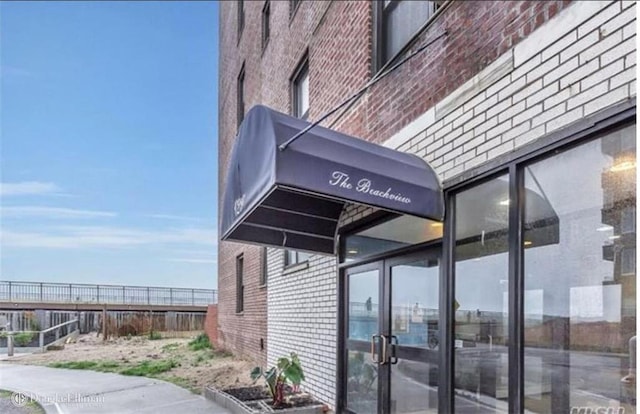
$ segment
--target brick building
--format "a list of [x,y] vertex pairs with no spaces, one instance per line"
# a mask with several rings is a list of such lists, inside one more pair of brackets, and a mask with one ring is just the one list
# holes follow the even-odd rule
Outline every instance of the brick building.
[[[477,412],[568,411],[572,407],[636,407],[629,384],[636,379],[630,339],[635,338],[635,70],[635,2],[503,1],[394,2],[251,1],[220,3],[219,173],[221,201],[225,190],[227,168],[240,124],[251,107],[259,104],[312,122],[425,43],[430,45],[368,89],[343,115],[328,118],[322,125],[349,135],[424,159],[441,179],[447,209],[444,222],[387,213],[376,205],[347,205],[340,218],[335,255],[290,250],[221,241],[219,249],[218,342],[239,354],[269,364],[292,350],[300,355],[307,377],[304,387],[340,412]],[[603,373],[597,381],[579,361],[592,351],[600,352],[603,360],[590,360],[590,367]]]

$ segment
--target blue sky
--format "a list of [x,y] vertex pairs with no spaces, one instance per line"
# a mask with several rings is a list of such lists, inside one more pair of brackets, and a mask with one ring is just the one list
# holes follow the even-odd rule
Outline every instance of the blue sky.
[[70,2],[0,2],[0,124],[1,280],[13,280],[129,284],[215,288],[217,252],[217,4],[213,2]]

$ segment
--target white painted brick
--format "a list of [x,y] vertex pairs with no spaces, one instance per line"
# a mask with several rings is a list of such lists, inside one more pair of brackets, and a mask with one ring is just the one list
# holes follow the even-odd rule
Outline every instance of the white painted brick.
[[542,89],[542,79],[538,79],[524,88],[519,91],[512,96],[512,102],[516,103],[524,99],[538,91]]
[[546,49],[542,51],[542,60],[545,61],[554,55],[558,54],[561,51],[565,49],[576,42],[578,38],[577,37],[577,31],[575,30],[569,33]]
[[471,130],[486,120],[486,114],[482,113],[475,117],[471,120],[464,124],[463,129],[464,127],[464,132],[470,131]]
[[606,67],[587,77],[580,81],[580,90],[584,91],[605,79],[609,79],[624,69],[624,60],[625,59],[621,58]]
[[489,108],[495,105],[498,101],[497,93],[487,98],[473,108],[474,114],[474,116],[479,114],[480,113],[485,111]]
[[584,116],[591,114],[623,100],[629,97],[629,93],[630,91],[628,85],[624,85],[616,89],[612,90],[606,94],[584,105]]
[[439,148],[435,150],[434,155],[435,158],[437,158],[441,157],[446,153],[452,150],[453,148],[452,143],[448,143]]
[[559,56],[556,55],[543,62],[543,64],[531,70],[527,75],[527,81],[530,82],[537,79],[542,77],[546,74],[550,72],[558,66],[559,62]]
[[486,116],[490,118],[491,117],[502,112],[511,106],[511,98],[502,101],[488,109],[486,113]]
[[472,131],[468,131],[468,132],[461,135],[455,139],[454,138],[453,145],[455,147],[457,147],[469,141],[475,137],[475,136]]
[[465,111],[464,111],[463,107],[460,107],[448,114],[442,119],[443,124],[448,124],[452,122],[457,118],[461,116]]
[[637,23],[635,20],[633,21],[623,28],[623,39],[627,39],[632,36],[636,35],[636,27]]
[[628,83],[636,79],[636,67],[631,68],[626,70],[611,78],[609,86],[610,89],[614,89],[623,84]]
[[491,159],[508,152],[513,150],[514,149],[514,145],[513,141],[508,141],[494,148],[489,151],[488,156]]
[[551,96],[559,91],[559,82],[555,82],[538,91],[533,94],[526,99],[526,106],[529,107]]
[[461,155],[455,159],[455,165],[458,166],[462,164],[463,164],[476,156],[475,149],[476,148],[473,149],[465,152]]
[[511,80],[510,75],[507,75],[502,78],[496,82],[486,90],[486,94],[488,97],[498,93],[501,90],[511,83]]
[[480,134],[497,125],[498,121],[497,116],[495,116],[488,120],[487,120],[476,127],[473,131],[474,134]]
[[570,60],[561,64],[551,71],[544,76],[543,81],[543,85],[545,86],[555,81],[570,72],[574,70],[578,67],[578,57],[575,57]]
[[523,111],[526,107],[526,101],[522,101],[514,105],[509,106],[508,108],[502,111],[498,114],[498,120],[501,124],[504,120],[514,117],[517,114]]
[[477,136],[471,140],[470,140],[463,144],[463,150],[465,153],[471,151],[472,151],[478,146],[485,142],[485,141],[489,139],[483,134],[478,136]]
[[476,155],[475,157],[464,164],[465,171],[472,168],[486,161],[487,161],[487,153],[485,152],[486,153],[481,153]]
[[[448,179],[457,175],[463,172],[464,170],[464,166],[462,165],[456,165],[456,166],[448,170],[443,173],[443,179]],[[475,155],[476,154],[472,155],[475,156]]]
[[462,126],[452,131],[448,134],[446,135],[442,138],[444,143],[448,143],[453,141],[459,137],[462,133],[463,132],[463,128]]
[[443,140],[442,139],[435,141],[426,147],[425,149],[427,154],[433,154],[436,149],[441,147],[443,144]]
[[625,68],[628,68],[636,65],[636,52],[634,51],[635,52],[631,53],[625,57]]
[[505,88],[498,92],[498,100],[502,100],[509,96],[513,95],[517,91],[522,88],[527,84],[525,75],[512,82],[505,87]]
[[543,109],[542,104],[538,104],[529,108],[523,112],[517,115],[512,118],[512,124],[515,126],[526,120],[530,119],[534,116],[540,113]]
[[513,50],[514,64],[516,68],[544,49],[587,20],[602,9],[608,6],[610,1],[581,1],[579,2],[574,2],[566,8],[560,12],[551,20],[536,30],[527,38],[515,46]]
[[434,138],[437,140],[441,138],[453,130],[452,124],[448,124],[434,133]]
[[540,137],[545,134],[545,125],[539,125],[539,126],[528,130],[528,131],[520,135],[515,138],[514,143],[516,148],[520,146],[530,142]]
[[614,61],[620,57],[626,55],[635,51],[636,45],[636,38],[634,37],[627,40],[608,51],[602,55],[600,59],[602,66],[608,65],[610,62]]
[[464,124],[473,117],[473,111],[469,110],[455,120],[453,122],[453,127],[456,128]]
[[617,15],[620,11],[621,7],[619,2],[613,2],[607,7],[596,14],[594,16],[579,27],[578,28],[578,35],[580,38],[584,36],[588,33],[596,29],[607,21],[611,19]]
[[623,10],[629,7],[634,6],[637,0],[622,0],[621,2]]
[[463,151],[461,146],[457,148],[453,149],[444,154],[443,159],[444,162],[447,162],[462,154]]
[[579,94],[573,97],[567,101],[567,110],[570,110],[578,106],[584,105],[586,103],[606,93],[609,89],[608,80],[604,80],[604,81],[597,85],[589,89],[584,90]]
[[538,66],[542,63],[542,55],[538,54],[531,58],[531,59],[515,69],[511,74],[512,79],[517,79],[527,74],[534,68]]
[[583,117],[582,112],[583,107],[578,107],[564,114],[559,117],[553,119],[546,123],[546,128],[547,134],[557,129],[564,127],[569,124]]
[[465,103],[463,107],[465,113],[466,112],[470,110],[482,102],[482,101],[486,99],[486,96],[485,91],[483,91],[470,100],[466,103]]
[[560,55],[560,62],[565,62],[598,42],[600,38],[598,32],[592,32],[587,35],[561,52]]
[[433,135],[435,132],[444,126],[444,122],[442,119],[434,123],[426,129],[426,132],[427,136]]
[[502,134],[506,131],[510,129],[512,125],[512,122],[510,118],[509,118],[495,127],[487,131],[486,136],[487,139],[491,139]]
[[582,65],[578,68],[568,73],[560,79],[560,88],[562,89],[575,83],[591,74],[599,69],[599,62],[596,58],[587,63]]
[[545,123],[549,120],[561,115],[565,112],[566,107],[566,103],[562,102],[556,106],[546,110],[542,113],[532,119],[531,126],[534,127]]
[[506,132],[502,135],[502,141],[504,142],[512,140],[518,136],[530,130],[531,125],[529,121],[522,123]]
[[618,31],[609,35],[602,40],[587,49],[579,54],[581,64],[589,61],[601,55],[606,51],[612,48],[622,41],[622,31]]
[[500,136],[495,137],[495,138],[488,140],[482,144],[476,147],[476,154],[479,154],[484,153],[493,148],[501,144],[502,140]]
[[636,94],[636,79],[629,84],[629,96],[635,96]]
[[[568,99],[572,94],[572,89],[568,87],[561,90],[556,94],[544,100],[543,105],[545,111],[555,106],[559,103]],[[579,85],[577,85],[575,89],[579,90]]]
[[614,32],[624,26],[631,21],[635,20],[636,9],[634,6],[623,11],[616,16],[612,19],[602,25],[600,29],[601,34],[604,36]]

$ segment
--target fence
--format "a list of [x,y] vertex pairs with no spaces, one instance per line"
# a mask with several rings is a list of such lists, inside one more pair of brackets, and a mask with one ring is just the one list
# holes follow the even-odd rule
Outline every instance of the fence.
[[0,281],[0,302],[10,302],[15,301],[49,303],[93,303],[108,304],[190,306],[204,306],[217,303],[217,291],[212,289],[199,289],[113,285],[75,284],[36,282]]
[[9,347],[9,338],[12,338],[14,346],[24,348],[33,348],[38,347],[42,352],[46,347],[66,338],[71,335],[78,332],[79,322],[76,318],[40,331],[34,330],[12,330],[0,332],[0,348],[5,348]]

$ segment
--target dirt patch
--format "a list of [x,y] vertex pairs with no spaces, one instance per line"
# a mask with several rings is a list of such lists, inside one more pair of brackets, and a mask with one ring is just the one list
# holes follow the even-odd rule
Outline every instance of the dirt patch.
[[196,392],[200,392],[203,386],[209,385],[220,389],[225,388],[247,386],[253,384],[248,374],[255,364],[235,358],[228,353],[213,349],[192,350],[187,344],[194,338],[178,338],[150,340],[146,337],[117,338],[104,341],[94,333],[80,336],[75,342],[65,344],[64,349],[37,354],[23,355],[11,358],[7,361],[13,363],[49,366],[53,364],[61,366],[65,363],[86,361],[90,364],[72,364],[73,368],[78,366],[100,371],[120,373],[124,371],[136,373],[138,368],[148,362],[173,361],[172,368],[151,376],[172,382]]

